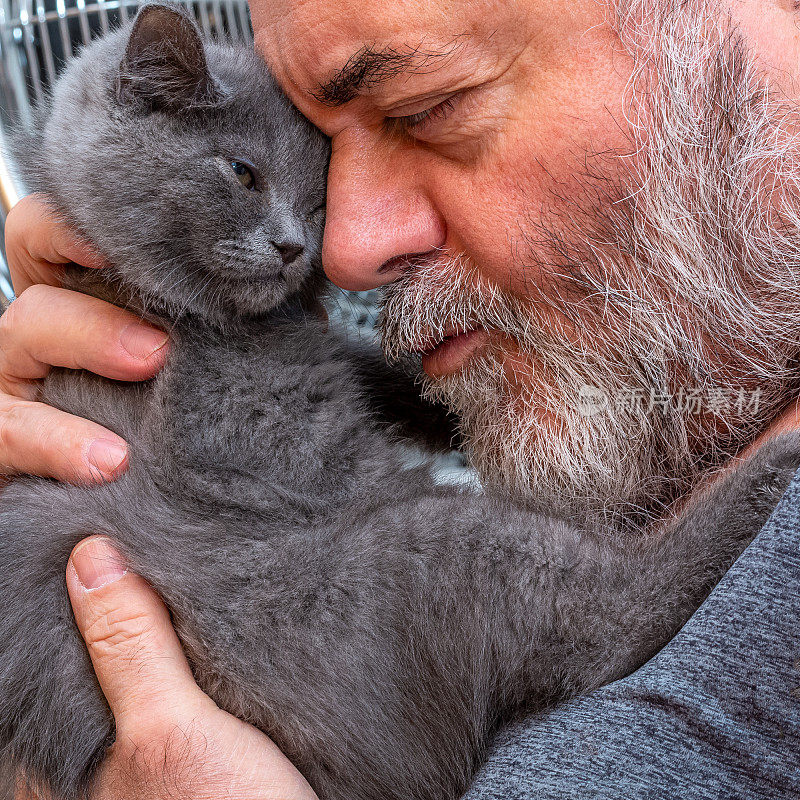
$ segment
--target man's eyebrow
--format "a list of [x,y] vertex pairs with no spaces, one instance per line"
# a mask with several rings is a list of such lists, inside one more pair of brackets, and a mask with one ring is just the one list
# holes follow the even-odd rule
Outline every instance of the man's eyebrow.
[[443,57],[452,55],[456,43],[443,51],[433,52],[410,47],[399,49],[390,47],[379,49],[366,46],[354,53],[340,69],[325,83],[310,90],[310,94],[318,101],[325,105],[334,107],[344,105],[356,97],[361,91],[374,87],[392,79],[403,72],[418,74],[431,72],[432,63]]

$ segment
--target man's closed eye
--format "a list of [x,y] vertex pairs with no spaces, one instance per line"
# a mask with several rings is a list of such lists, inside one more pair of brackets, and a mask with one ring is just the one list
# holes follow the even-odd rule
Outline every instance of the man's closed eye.
[[412,135],[422,135],[439,122],[448,118],[458,102],[459,94],[453,94],[429,108],[413,114],[386,118],[386,127],[392,132],[402,132]]

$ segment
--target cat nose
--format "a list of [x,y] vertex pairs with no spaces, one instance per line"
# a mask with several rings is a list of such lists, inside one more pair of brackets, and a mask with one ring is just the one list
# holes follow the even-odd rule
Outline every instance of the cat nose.
[[291,263],[302,253],[304,249],[303,245],[293,242],[287,242],[283,241],[277,242],[270,240],[270,242],[280,254],[280,255],[285,266]]

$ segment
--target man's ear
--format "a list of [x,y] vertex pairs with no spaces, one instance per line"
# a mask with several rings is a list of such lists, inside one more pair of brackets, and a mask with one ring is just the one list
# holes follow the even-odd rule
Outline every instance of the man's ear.
[[142,105],[146,110],[178,110],[212,104],[219,94],[208,68],[202,39],[195,23],[180,7],[164,4],[152,4],[142,7],[135,20],[124,55],[120,64],[117,85],[117,97],[121,103]]

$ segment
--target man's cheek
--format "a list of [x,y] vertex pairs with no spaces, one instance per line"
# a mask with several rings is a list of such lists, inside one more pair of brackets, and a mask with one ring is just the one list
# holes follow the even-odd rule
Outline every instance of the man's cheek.
[[465,253],[483,277],[503,290],[521,299],[533,296],[536,287],[546,287],[550,281],[547,265],[552,263],[552,235],[567,235],[565,219],[571,224],[574,216],[569,206],[586,190],[579,177],[581,165],[573,155],[550,158],[528,142],[506,142],[508,152],[468,174],[445,174],[430,184],[438,195],[436,202],[447,222],[447,246],[451,251]]

